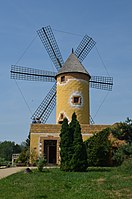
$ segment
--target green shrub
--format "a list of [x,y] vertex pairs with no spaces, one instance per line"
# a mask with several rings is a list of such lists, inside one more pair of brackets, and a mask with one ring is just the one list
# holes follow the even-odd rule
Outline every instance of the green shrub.
[[118,166],[121,165],[125,158],[123,149],[121,148],[123,147],[119,147],[114,153],[113,151],[113,157],[112,158],[113,164],[114,166]]
[[123,140],[126,144],[123,145],[118,147],[115,151],[111,152],[113,153],[112,161],[113,159],[114,166],[118,166],[122,164],[124,160],[125,160],[132,157],[132,120],[128,118],[127,119],[125,122],[121,122],[116,125],[115,128],[112,128],[112,132],[113,136],[120,140]]
[[18,162],[25,163],[25,165],[28,164],[29,160],[29,155],[30,157],[29,153],[30,155],[29,150],[29,148],[25,147],[20,154],[18,160]]
[[126,174],[129,174],[131,177],[132,173],[132,158],[131,158],[124,160],[124,161],[117,169],[117,171],[120,170],[118,171]]
[[11,164],[10,161],[6,161],[5,159],[0,157],[0,166],[5,166],[10,167]]
[[112,133],[114,137],[118,138],[120,140],[124,140],[129,144],[131,144],[132,142],[132,120],[128,118],[127,118],[125,122],[121,122],[117,124],[115,128],[112,129]]
[[122,164],[124,160],[131,158],[132,158],[132,144],[128,144],[124,145],[118,148],[113,154],[112,161],[113,159],[114,165],[114,166],[118,166]]
[[5,159],[0,157],[0,166],[3,166],[5,161]]
[[46,161],[47,162],[45,157],[39,157],[38,161],[37,162],[37,166],[39,171],[42,172],[43,171],[43,167],[46,165]]
[[110,133],[110,129],[108,128],[107,128],[96,134],[95,134],[86,141],[85,142],[87,153],[88,161],[88,165],[91,166],[109,166],[110,164],[110,158],[111,144],[108,138],[109,138]]

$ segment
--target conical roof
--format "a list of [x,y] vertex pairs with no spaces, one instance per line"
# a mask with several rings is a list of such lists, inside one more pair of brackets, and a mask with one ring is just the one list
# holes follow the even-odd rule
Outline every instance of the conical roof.
[[90,76],[86,69],[84,67],[79,61],[75,54],[72,52],[64,64],[62,68],[58,71],[57,76],[61,74],[68,73],[74,73],[74,72],[86,74],[86,75]]

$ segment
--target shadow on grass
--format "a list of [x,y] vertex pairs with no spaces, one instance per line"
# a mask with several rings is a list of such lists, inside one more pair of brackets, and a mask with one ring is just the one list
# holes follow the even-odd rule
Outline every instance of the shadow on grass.
[[50,169],[45,168],[41,171],[40,172],[37,168],[37,172],[43,173],[47,173],[50,172]]
[[35,197],[37,198],[35,199],[43,199],[41,198],[45,199],[49,197],[46,195],[40,195]]
[[94,172],[92,171],[97,172],[110,172],[112,169],[109,167],[89,167],[87,170],[87,172]]

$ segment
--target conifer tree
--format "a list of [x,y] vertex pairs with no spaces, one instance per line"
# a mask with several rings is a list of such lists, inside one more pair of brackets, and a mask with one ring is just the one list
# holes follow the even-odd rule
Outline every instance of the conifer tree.
[[72,165],[71,160],[74,153],[73,143],[74,139],[74,132],[76,127],[77,117],[75,113],[75,111],[72,116],[72,119],[69,125],[69,133],[70,137],[69,148],[69,156],[70,160],[69,165],[71,172],[73,167],[73,165],[72,167],[71,163]]
[[79,123],[77,120],[76,114],[74,113],[73,113],[71,122],[68,126],[68,120],[65,118],[63,121],[60,135],[61,141],[60,140],[60,145],[61,151],[60,149],[61,160],[61,164],[60,168],[63,170],[68,171],[85,171],[87,168],[87,155],[85,146],[82,139],[81,128]]
[[72,119],[69,125],[70,135],[70,140],[73,145],[74,136],[74,132],[76,127],[77,117],[75,113],[75,111],[72,116]]
[[61,163],[60,168],[63,170],[68,171],[69,169],[70,159],[70,155],[69,155],[70,153],[69,148],[70,138],[69,131],[69,127],[67,118],[64,118],[62,125],[60,136],[61,140],[60,143],[60,149]]
[[88,165],[87,162],[87,155],[85,146],[83,142],[81,131],[81,129],[80,125],[78,121],[76,121],[76,125],[74,130],[74,134],[73,149],[73,153],[71,161],[72,170],[75,171],[86,171]]

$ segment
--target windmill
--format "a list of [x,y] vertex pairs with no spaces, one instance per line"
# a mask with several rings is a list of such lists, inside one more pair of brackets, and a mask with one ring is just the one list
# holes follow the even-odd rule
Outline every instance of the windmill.
[[[92,38],[87,35],[85,35],[76,50],[72,52],[68,59],[64,62],[60,51],[53,33],[51,27],[47,26],[38,30],[37,32],[39,36],[41,41],[50,57],[57,71],[57,72],[48,71],[13,65],[11,67],[11,79],[24,80],[35,81],[52,82],[54,83],[52,87],[42,102],[31,117],[34,123],[38,122],[42,123],[46,123],[46,122],[50,115],[56,104],[56,94],[57,96],[57,104],[59,104],[59,87],[60,83],[58,82],[65,83],[66,81],[67,75],[72,74],[72,80],[75,79],[77,80],[80,79],[80,74],[85,77],[81,78],[81,82],[87,82],[87,87],[84,86],[82,93],[88,93],[86,100],[84,100],[82,95],[79,96],[78,86],[76,87],[77,91],[75,94],[74,99],[73,106],[68,109],[72,112],[76,110],[80,110],[84,101],[86,102],[83,105],[89,104],[89,86],[98,89],[111,91],[113,84],[113,77],[95,76],[91,76],[86,70],[82,64],[83,61],[94,46],[96,42]],[[60,124],[64,117],[69,117],[68,114],[70,114],[65,112],[68,110],[64,110],[61,103],[61,110],[63,110],[58,112],[56,116],[56,122]],[[87,113],[85,115],[88,119],[82,122],[85,123],[90,124],[90,116],[89,105],[87,105],[87,109],[84,108],[81,112],[82,116],[85,109]],[[65,97],[62,90],[61,96]],[[71,102],[73,99],[69,95]],[[56,89],[58,84],[58,90]],[[62,97],[60,101],[63,101]],[[69,66],[70,64],[70,68],[68,68]]]

